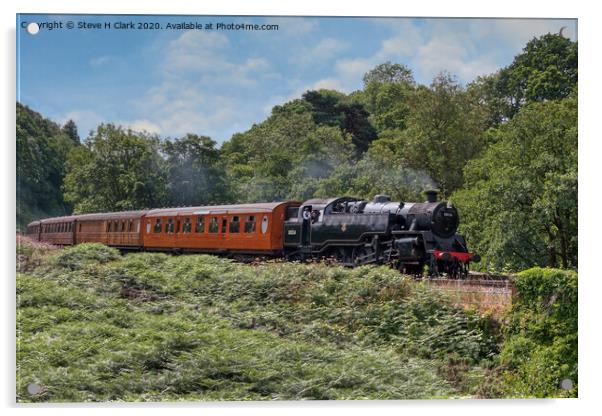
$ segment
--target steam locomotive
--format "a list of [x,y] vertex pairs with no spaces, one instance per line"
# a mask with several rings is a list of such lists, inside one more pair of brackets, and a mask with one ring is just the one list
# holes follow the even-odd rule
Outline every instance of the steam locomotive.
[[454,278],[467,276],[470,262],[478,262],[481,258],[476,254],[469,252],[464,237],[456,233],[459,223],[458,211],[451,204],[437,201],[437,192],[427,191],[427,201],[421,203],[393,202],[385,195],[377,195],[371,202],[348,197],[324,200],[318,199],[308,200],[300,206],[298,217],[291,216],[285,223],[285,245],[289,250],[289,257],[304,259],[327,255],[346,265],[353,266],[368,264],[392,264],[405,273],[421,276],[425,271],[432,276],[444,274]]
[[370,264],[389,264],[408,274],[436,276],[444,274],[457,279],[467,275],[470,262],[479,262],[479,255],[469,252],[464,237],[456,233],[459,223],[458,211],[450,203],[438,201],[436,191],[428,191],[425,203],[393,202],[386,195],[378,195],[371,201],[348,197],[325,199],[312,199],[304,202],[290,201],[267,203],[170,208],[106,213],[85,214],[45,219],[27,225],[27,234],[34,239],[60,245],[69,245],[87,242],[99,242],[125,250],[134,250],[213,253],[237,258],[278,257],[299,261],[328,258],[351,267]]

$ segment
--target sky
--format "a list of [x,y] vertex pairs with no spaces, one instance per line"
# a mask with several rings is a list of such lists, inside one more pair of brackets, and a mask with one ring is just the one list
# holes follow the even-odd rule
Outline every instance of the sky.
[[[220,143],[262,121],[270,114],[272,107],[300,97],[307,90],[326,88],[348,93],[362,88],[362,75],[379,64],[388,61],[404,64],[411,69],[417,82],[428,85],[439,72],[447,71],[464,85],[480,75],[489,74],[509,64],[530,39],[548,33],[561,33],[577,41],[577,21],[573,19],[465,19],[406,18],[165,16],[105,15],[35,15],[19,14],[17,18],[17,100],[58,123],[75,120],[82,140],[101,123],[110,122],[134,129],[173,138],[192,133],[208,136]],[[278,25],[277,30],[236,30],[218,27],[218,23],[229,24]],[[29,34],[26,27],[31,22],[37,23],[40,29],[36,35]],[[183,23],[201,25],[202,29],[184,29],[176,26]]]

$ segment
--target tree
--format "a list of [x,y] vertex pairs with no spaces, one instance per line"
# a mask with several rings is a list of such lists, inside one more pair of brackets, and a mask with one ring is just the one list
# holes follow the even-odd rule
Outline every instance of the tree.
[[377,66],[365,74],[363,78],[364,85],[365,87],[374,82],[383,83],[400,83],[414,85],[415,83],[412,72],[409,68],[404,65],[395,63],[394,64],[388,61]]
[[494,143],[478,158],[468,163],[465,170],[465,187],[452,195],[452,200],[459,208],[462,215],[461,231],[465,234],[473,249],[482,255],[484,267],[495,270],[518,270],[534,266],[573,268],[577,267],[577,100],[575,95],[562,100],[528,104],[510,121],[491,133],[495,138]]
[[373,142],[368,152],[374,158],[388,157],[392,161],[397,160],[402,166],[426,173],[436,182],[444,198],[463,185],[463,169],[467,161],[478,155],[485,145],[483,133],[485,126],[485,114],[460,85],[448,74],[443,73],[436,77],[430,87],[419,86],[411,95],[410,110],[407,116],[405,130],[395,129],[383,131],[379,139]]
[[233,199],[239,202],[269,201],[303,197],[310,194],[320,179],[329,175],[336,166],[342,163],[348,163],[354,152],[351,135],[343,133],[338,126],[319,125],[315,123],[311,106],[303,100],[296,100],[281,106],[276,106],[267,120],[254,126],[247,132],[236,134],[222,146],[221,156],[227,168],[228,179],[233,189]]
[[556,34],[546,34],[527,43],[522,53],[516,56],[510,65],[500,70],[493,80],[495,87],[488,95],[490,100],[504,111],[504,119],[511,119],[525,105],[531,102],[538,102],[561,99],[569,96],[576,87],[578,79],[578,60],[577,43]]
[[74,211],[78,213],[140,209],[161,206],[165,202],[166,190],[166,176],[164,163],[159,152],[159,141],[157,137],[124,129],[112,124],[101,124],[91,136],[87,138],[83,145],[74,149],[69,155],[66,174],[63,187],[66,200],[74,204]]
[[308,91],[303,94],[303,100],[310,104],[310,109],[314,123],[318,125],[333,126],[339,127],[343,134],[350,134],[358,156],[367,150],[368,146],[377,136],[376,131],[369,121],[369,114],[366,110],[361,102],[352,100],[344,94],[336,91],[323,89],[318,91]]
[[74,121],[70,119],[67,122],[61,129],[63,133],[69,137],[74,143],[79,145],[80,143],[80,138],[79,136],[77,127]]
[[208,137],[191,134],[187,134],[184,138],[164,141],[162,145],[162,150],[166,158],[167,170],[167,196],[169,204],[178,206],[187,205],[193,205],[214,204],[226,201],[228,197],[227,183],[225,181],[225,172],[219,165],[219,151],[215,147],[217,143]]
[[67,155],[75,145],[72,140],[63,133],[58,125],[22,104],[16,103],[16,184],[17,226],[22,227],[34,219],[57,215],[64,215],[70,213],[71,207],[63,198],[61,191]]
[[406,120],[410,112],[410,102],[412,93],[416,86],[411,70],[404,65],[387,62],[379,65],[364,75],[364,89],[358,95],[358,100],[364,103],[366,108],[370,114],[370,120],[380,134],[385,130],[397,129],[401,130],[406,128]]

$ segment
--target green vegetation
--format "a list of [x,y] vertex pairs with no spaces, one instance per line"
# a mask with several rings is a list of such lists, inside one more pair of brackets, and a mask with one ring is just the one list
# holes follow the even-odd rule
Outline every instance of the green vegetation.
[[[577,273],[551,269],[531,269],[516,275],[517,294],[511,310],[500,321],[453,307],[444,295],[386,267],[341,268],[317,264],[270,263],[246,265],[207,255],[172,256],[161,253],[135,253],[122,256],[117,250],[98,244],[84,244],[58,251],[23,239],[19,263],[34,257],[42,260],[17,275],[17,389],[19,401],[135,401],[448,398],[457,397],[577,397]],[[42,388],[38,394],[26,393],[30,382]],[[571,390],[559,388],[565,378],[574,382]]]
[[69,214],[72,208],[65,202],[61,189],[65,174],[65,162],[70,151],[79,144],[79,138],[76,130],[68,128],[68,131],[61,130],[60,126],[17,102],[16,115],[16,207],[17,225],[22,226],[35,219],[44,217]]
[[[576,397],[577,393],[578,332],[577,321],[578,308],[577,297],[577,272],[552,269],[533,268],[518,274],[515,280],[517,291],[509,317],[509,322],[504,330],[506,339],[500,355],[500,362],[507,394],[513,397]],[[570,380],[574,388],[565,390],[560,387],[563,380]]]
[[518,270],[536,265],[554,267],[577,268],[577,98],[572,96],[563,100],[529,104],[521,109],[513,119],[499,128],[489,132],[493,144],[479,158],[469,162],[465,170],[465,188],[453,194],[452,199],[462,214],[461,232],[465,234],[474,249],[481,254],[483,260],[481,266],[491,270],[511,269]]
[[[385,267],[350,269],[320,265],[269,263],[259,266],[244,265],[206,255],[169,256],[161,253],[138,253],[122,256],[115,250],[99,244],[86,244],[45,255],[43,263],[17,277],[17,370],[19,401],[191,400],[354,399],[387,399],[486,396],[493,393],[484,387],[496,346],[481,319],[450,306],[444,297]],[[43,391],[31,396],[26,390],[28,383],[37,383]]]

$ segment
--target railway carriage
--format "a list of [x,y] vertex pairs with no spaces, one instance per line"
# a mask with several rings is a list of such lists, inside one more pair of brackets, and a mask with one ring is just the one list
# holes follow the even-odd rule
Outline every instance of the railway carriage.
[[299,202],[289,201],[285,202],[207,206],[179,208],[157,209],[149,211],[146,215],[143,236],[145,250],[165,250],[243,254],[267,254],[272,255],[283,254],[283,224],[287,207],[300,206]]
[[100,242],[115,247],[127,249],[139,249],[143,247],[142,232],[142,222],[148,210],[141,210],[137,211],[128,211],[111,213],[85,214],[74,216],[75,238],[76,243],[93,242]]

